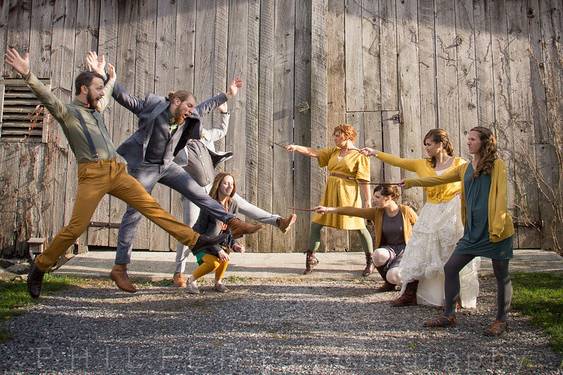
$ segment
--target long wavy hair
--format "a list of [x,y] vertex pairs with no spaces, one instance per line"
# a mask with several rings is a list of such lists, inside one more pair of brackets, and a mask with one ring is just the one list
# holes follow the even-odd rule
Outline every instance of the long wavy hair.
[[[449,138],[449,136],[446,130],[439,128],[435,129],[428,131],[424,138],[423,143],[428,139],[435,143],[442,143],[442,146],[446,152],[449,156],[453,156],[454,149]],[[435,156],[427,158],[427,159],[431,164],[435,169],[437,161]]]
[[232,199],[236,192],[236,182],[234,178],[231,174],[221,172],[223,173],[218,173],[215,177],[209,194],[212,198],[218,201],[219,201],[219,186],[222,182],[225,177],[230,176],[233,178],[233,190],[227,200],[227,206],[230,206],[232,202]]
[[479,134],[479,137],[481,142],[481,146],[478,152],[480,158],[476,168],[473,174],[474,179],[475,178],[482,174],[491,175],[495,160],[498,159],[497,146],[497,142],[495,137],[491,130],[487,128],[478,126],[471,129],[470,131],[473,131]]

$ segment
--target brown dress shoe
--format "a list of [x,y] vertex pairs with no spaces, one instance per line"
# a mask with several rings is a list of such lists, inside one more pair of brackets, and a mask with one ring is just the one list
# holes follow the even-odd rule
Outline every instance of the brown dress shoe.
[[392,306],[396,307],[409,306],[413,306],[417,305],[416,293],[417,291],[418,281],[414,281],[407,284],[404,293],[399,297],[391,302]]
[[278,219],[277,222],[278,229],[283,233],[287,233],[291,226],[296,222],[296,218],[297,218],[296,214],[291,214],[290,216],[283,218],[283,217]]
[[110,277],[115,283],[118,288],[126,292],[131,293],[135,293],[137,290],[135,286],[130,282],[127,273],[127,264],[117,264],[113,266],[113,267],[110,273]]
[[263,225],[257,224],[253,224],[245,222],[237,218],[233,218],[227,223],[228,227],[234,239],[239,238],[246,234],[250,234],[254,233],[263,228]]
[[177,287],[182,288],[186,288],[187,284],[187,280],[184,275],[183,273],[178,273],[178,272],[173,274],[173,284]]
[[495,336],[497,337],[501,335],[508,330],[508,326],[506,321],[503,321],[495,320],[484,333],[488,336]]
[[452,327],[456,325],[456,320],[455,315],[453,315],[449,317],[443,316],[445,315],[440,315],[439,317],[425,321],[423,325],[424,327],[435,328],[445,328]]

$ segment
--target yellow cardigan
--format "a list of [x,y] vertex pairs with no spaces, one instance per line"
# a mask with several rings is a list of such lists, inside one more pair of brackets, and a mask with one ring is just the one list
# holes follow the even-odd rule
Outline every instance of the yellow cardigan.
[[[382,235],[382,230],[384,209],[380,208],[367,208],[345,207],[338,207],[334,213],[342,215],[355,216],[364,218],[368,220],[372,220],[374,224],[375,238],[374,249],[380,246]],[[399,204],[399,208],[403,218],[403,228],[405,242],[407,244],[412,234],[412,228],[417,219],[417,215],[411,207]]]
[[[496,159],[491,174],[491,184],[488,201],[488,224],[489,240],[492,242],[499,242],[513,235],[514,229],[512,218],[508,211],[507,194],[507,177],[505,164],[502,160]],[[469,164],[463,164],[440,176],[409,179],[404,180],[404,187],[409,188],[415,186],[433,186],[450,183],[456,181],[463,181],[467,169]],[[466,213],[466,206],[464,186],[462,182],[461,193],[461,208],[462,219],[465,225]]]
[[[378,151],[376,157],[386,163],[416,173],[418,177],[435,177],[437,175],[435,170],[427,159],[405,159],[386,153]],[[425,189],[426,197],[427,201],[431,203],[441,203],[448,202],[460,193],[462,184],[459,182],[452,183],[435,187],[430,187]],[[455,157],[452,163],[452,167],[456,167],[466,163],[466,161],[459,157]]]

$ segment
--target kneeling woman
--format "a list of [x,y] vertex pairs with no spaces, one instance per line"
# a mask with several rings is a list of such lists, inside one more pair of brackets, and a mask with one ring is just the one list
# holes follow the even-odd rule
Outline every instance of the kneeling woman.
[[[199,290],[196,281],[203,276],[211,272],[215,271],[215,284],[214,289],[219,292],[226,292],[227,290],[222,281],[229,263],[229,251],[244,252],[244,247],[235,241],[228,230],[226,224],[208,215],[207,210],[202,210],[194,227],[199,233],[206,234],[214,233],[214,236],[224,233],[224,240],[218,245],[209,246],[199,250],[194,254],[199,265],[193,272],[188,281],[187,292],[193,294],[199,294]],[[236,192],[236,187],[234,179],[232,175],[225,173],[219,173],[215,178],[210,191],[210,196],[221,204],[228,213],[236,214],[238,210],[236,202],[232,199]]]
[[372,199],[373,208],[339,207],[330,207],[318,206],[314,210],[321,215],[327,213],[360,217],[373,221],[374,225],[375,250],[373,254],[373,262],[386,283],[378,291],[389,291],[394,290],[395,285],[401,285],[398,268],[405,247],[411,236],[413,226],[417,219],[417,215],[410,207],[396,202],[400,195],[397,185],[376,185]]

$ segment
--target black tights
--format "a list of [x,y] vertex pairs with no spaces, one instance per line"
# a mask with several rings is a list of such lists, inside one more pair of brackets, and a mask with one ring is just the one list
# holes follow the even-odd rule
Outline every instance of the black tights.
[[[445,278],[445,308],[444,315],[449,317],[455,314],[455,302],[459,299],[460,285],[459,273],[463,267],[476,257],[472,255],[453,254],[444,266]],[[496,319],[502,321],[506,321],[506,315],[511,303],[512,295],[512,286],[509,274],[509,260],[494,260],[493,258],[492,263],[495,277],[497,281],[497,314]]]

